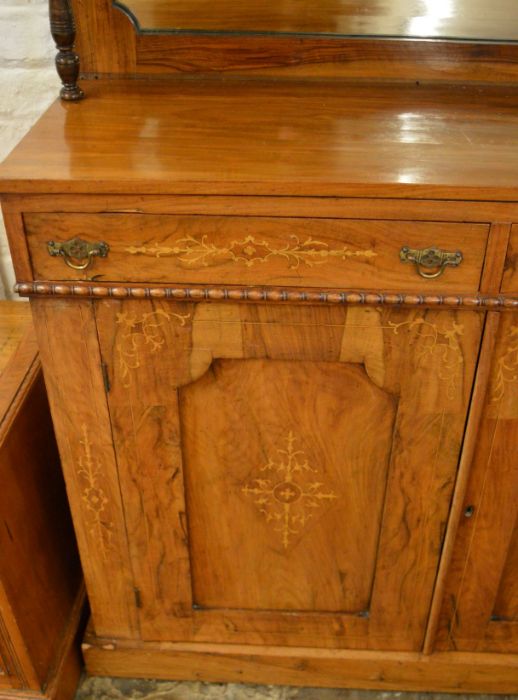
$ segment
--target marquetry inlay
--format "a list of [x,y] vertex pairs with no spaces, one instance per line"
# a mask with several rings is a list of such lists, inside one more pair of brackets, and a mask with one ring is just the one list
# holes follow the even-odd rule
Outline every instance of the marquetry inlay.
[[79,468],[77,472],[83,483],[82,485],[81,498],[86,508],[88,524],[88,530],[91,536],[96,538],[101,555],[105,560],[112,543],[113,522],[107,516],[105,512],[108,501],[106,494],[100,483],[103,470],[100,460],[92,454],[92,445],[89,435],[87,425],[83,424],[81,428],[81,437],[79,441],[81,446],[81,452],[78,462]]
[[161,330],[164,324],[172,321],[177,322],[181,326],[185,326],[186,321],[191,317],[191,313],[181,314],[158,309],[137,317],[125,312],[117,313],[116,324],[122,328],[118,338],[116,348],[119,361],[120,376],[124,387],[129,387],[131,383],[131,371],[140,368],[142,352],[144,348],[153,353],[160,351],[164,347],[165,339]]
[[418,328],[420,329],[420,342],[416,357],[420,365],[424,365],[433,358],[438,358],[439,362],[438,377],[446,383],[446,394],[449,399],[453,399],[457,393],[459,376],[463,376],[461,372],[464,360],[460,343],[460,338],[464,333],[464,325],[453,322],[447,327],[440,327],[435,323],[429,322],[425,318],[419,317],[412,320],[397,323],[389,322],[387,327],[391,329],[396,336],[402,328],[408,331]]
[[290,430],[285,440],[286,447],[277,449],[275,458],[270,458],[266,464],[259,469],[260,476],[255,477],[242,487],[242,492],[251,498],[261,514],[279,535],[283,548],[287,549],[293,542],[293,538],[304,531],[317,510],[338,497],[333,491],[325,487],[324,483],[313,476],[319,471],[310,465],[303,450],[295,448],[296,438]]
[[290,269],[296,269],[302,264],[309,267],[322,264],[333,258],[343,260],[354,257],[372,258],[378,255],[373,249],[351,249],[346,246],[331,248],[327,243],[309,237],[302,241],[297,235],[290,235],[286,243],[278,245],[267,240],[250,235],[232,241],[226,245],[217,244],[204,235],[199,238],[189,235],[179,239],[173,246],[166,246],[155,243],[150,246],[131,246],[124,250],[133,255],[142,255],[154,257],[177,257],[179,261],[193,267],[200,266],[204,267],[225,262],[241,263],[250,268],[257,263],[264,263],[273,258],[279,258],[286,261]]
[[499,402],[504,396],[507,386],[518,381],[518,325],[514,325],[508,330],[506,348],[504,354],[500,356],[496,363],[496,368],[491,395],[491,402]]

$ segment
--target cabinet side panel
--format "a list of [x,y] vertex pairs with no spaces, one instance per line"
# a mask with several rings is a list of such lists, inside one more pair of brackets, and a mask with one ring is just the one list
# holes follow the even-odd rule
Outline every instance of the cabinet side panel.
[[46,680],[69,619],[81,582],[81,574],[49,412],[43,379],[36,363],[31,370],[29,385],[23,388],[23,399],[17,406],[16,415],[11,415],[9,428],[0,438],[0,479],[4,488],[0,489],[0,510],[4,527],[0,528],[0,574],[26,645],[29,651],[41,684]]
[[136,636],[135,602],[116,464],[113,448],[110,422],[102,376],[102,368],[92,303],[48,300],[31,301],[44,373],[74,522],[96,631],[104,634],[127,638]]

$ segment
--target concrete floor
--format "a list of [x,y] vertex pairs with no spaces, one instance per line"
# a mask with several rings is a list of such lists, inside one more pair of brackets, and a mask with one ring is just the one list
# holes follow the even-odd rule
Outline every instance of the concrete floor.
[[505,700],[518,700],[518,695],[452,695],[433,693],[406,693],[305,688],[298,688],[278,686],[262,686],[231,684],[220,684],[193,682],[176,682],[90,677],[84,679],[78,690],[76,700]]

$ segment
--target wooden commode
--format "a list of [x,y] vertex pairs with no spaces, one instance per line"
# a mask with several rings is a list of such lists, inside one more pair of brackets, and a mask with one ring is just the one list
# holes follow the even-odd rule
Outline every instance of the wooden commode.
[[[338,36],[254,31],[213,33],[205,27],[166,32],[167,5],[157,3],[157,31],[138,25],[140,0],[129,0],[126,14],[106,0],[75,4],[85,99],[81,101],[70,9],[64,0],[50,3],[63,93],[0,168],[2,205],[21,295],[29,295],[92,612],[83,647],[87,669],[92,674],[426,691],[518,693],[518,67],[517,39],[478,41],[476,17],[467,34],[412,38],[341,31]],[[178,3],[184,22],[190,3]]]

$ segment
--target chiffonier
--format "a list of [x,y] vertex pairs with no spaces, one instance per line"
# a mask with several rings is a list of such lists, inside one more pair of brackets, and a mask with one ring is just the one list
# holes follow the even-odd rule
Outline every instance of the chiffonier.
[[[105,0],[75,1],[78,35],[75,53],[71,7],[52,1],[51,16],[63,96],[52,106],[0,168],[2,203],[20,294],[30,298],[92,613],[83,648],[88,672],[111,675],[411,690],[518,693],[518,52],[512,3],[503,3],[480,41],[467,3],[451,0],[457,25],[420,39],[392,29],[373,31],[378,3],[364,3],[365,17],[333,37],[325,22],[310,33],[303,17],[251,17],[252,30],[238,31],[247,18],[189,17],[189,3],[178,3],[179,16],[163,18],[176,4],[130,0],[126,9]],[[84,75],[78,88],[79,54]]]

